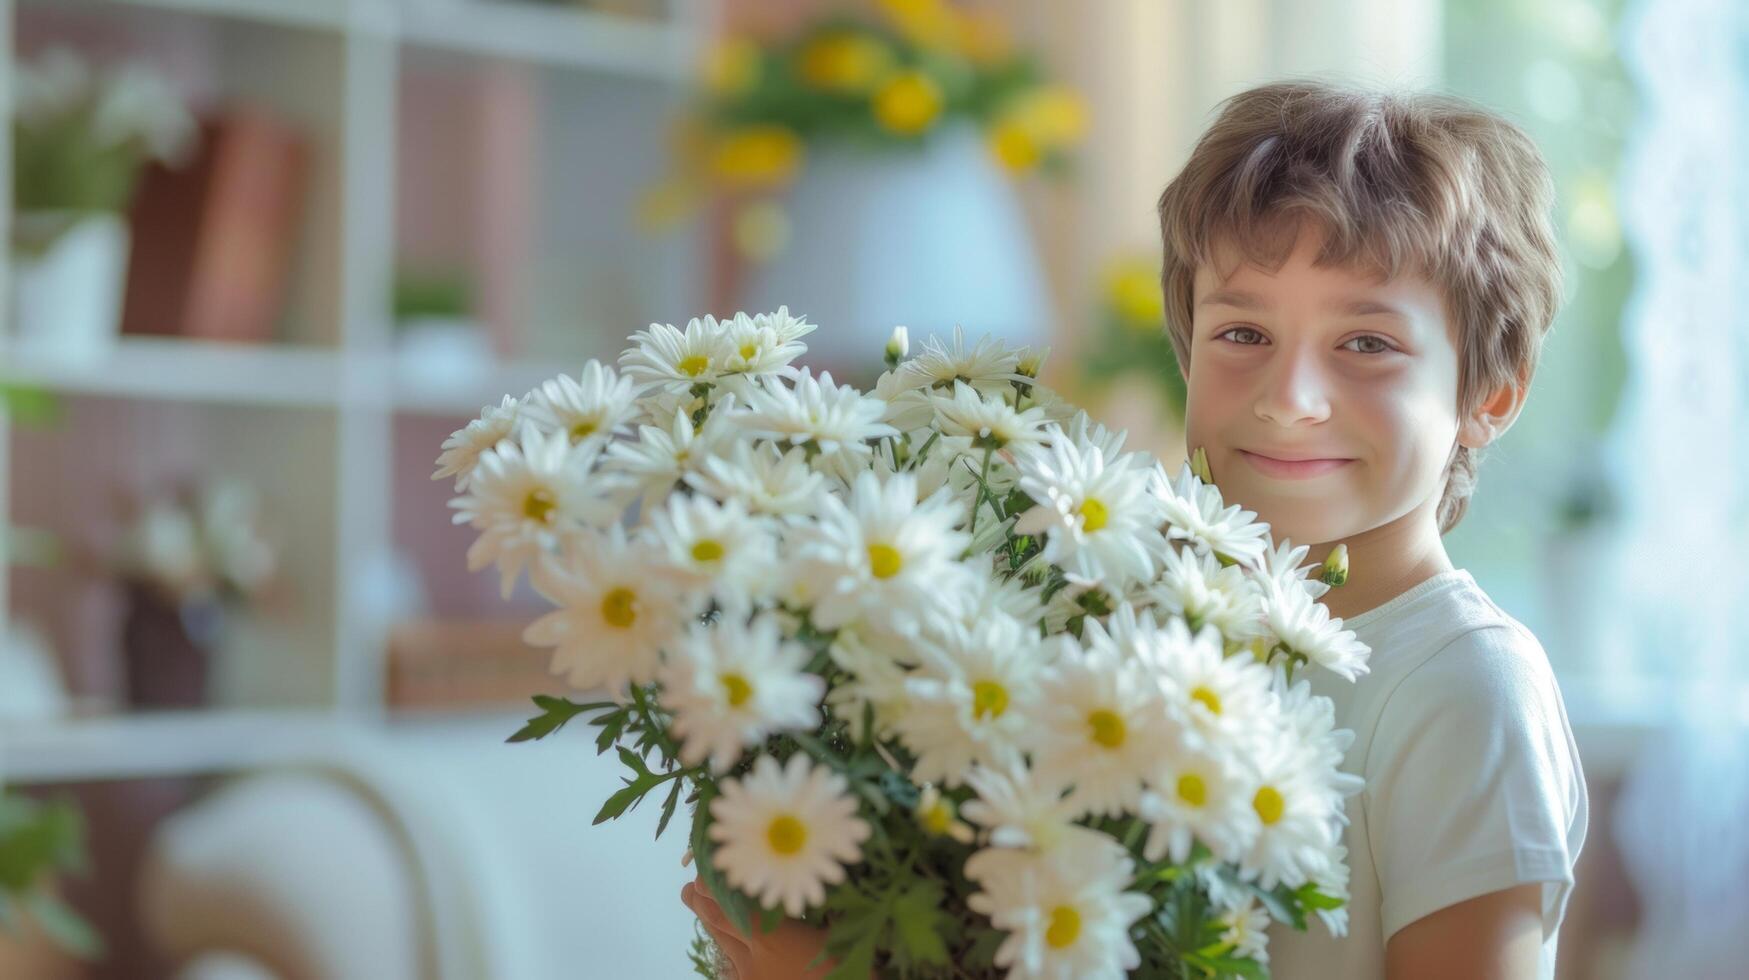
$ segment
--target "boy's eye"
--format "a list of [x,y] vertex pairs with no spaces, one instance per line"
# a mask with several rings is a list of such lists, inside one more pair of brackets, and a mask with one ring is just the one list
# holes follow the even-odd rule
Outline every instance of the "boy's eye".
[[1262,343],[1264,339],[1260,331],[1250,327],[1239,326],[1229,329],[1218,335],[1216,339],[1229,339],[1233,342],[1242,345],[1256,345]]
[[1363,354],[1378,354],[1388,352],[1394,349],[1386,341],[1376,336],[1364,335],[1352,339],[1343,345],[1346,349],[1351,349]]

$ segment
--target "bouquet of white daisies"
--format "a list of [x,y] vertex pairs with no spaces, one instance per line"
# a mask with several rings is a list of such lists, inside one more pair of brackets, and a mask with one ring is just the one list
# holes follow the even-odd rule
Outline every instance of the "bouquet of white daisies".
[[903,327],[887,346],[887,371],[869,393],[793,366],[813,325],[782,310],[638,331],[616,369],[594,362],[488,410],[444,443],[436,478],[456,478],[455,518],[478,529],[469,567],[498,566],[506,596],[522,572],[553,608],[526,628],[527,641],[553,649],[552,670],[603,700],[534,699],[541,712],[511,740],[545,737],[575,718],[596,727],[599,752],[615,747],[629,774],[595,819],[613,819],[653,794],[662,800],[658,836],[683,800],[691,805],[690,850],[712,895],[742,928],[770,928],[784,915],[824,926],[839,976],[975,977],[1266,976],[1269,920],[1346,930],[1342,801],[1361,781],[1338,770],[1351,737],[1295,668],[1325,669],[1352,681],[1369,653],[1317,599],[1345,571],[1301,566],[1308,550],[1271,540],[1253,513],[1225,503],[1199,460],[1175,476],[1036,382],[1042,354],[955,335],[910,357]]

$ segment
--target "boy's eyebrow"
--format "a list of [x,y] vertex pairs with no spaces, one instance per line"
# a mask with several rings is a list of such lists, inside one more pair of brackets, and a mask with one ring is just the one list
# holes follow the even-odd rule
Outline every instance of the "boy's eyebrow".
[[1206,296],[1197,304],[1198,306],[1217,305],[1224,305],[1240,309],[1255,310],[1267,309],[1269,304],[1258,294],[1242,290],[1228,289],[1220,289]]
[[[1409,314],[1399,307],[1376,299],[1356,297],[1335,301],[1328,308],[1336,314],[1354,317],[1374,315],[1387,315],[1406,322],[1413,320]],[[1201,306],[1221,305],[1244,310],[1261,311],[1271,308],[1268,302],[1261,294],[1237,289],[1220,289],[1202,298],[1196,305]]]

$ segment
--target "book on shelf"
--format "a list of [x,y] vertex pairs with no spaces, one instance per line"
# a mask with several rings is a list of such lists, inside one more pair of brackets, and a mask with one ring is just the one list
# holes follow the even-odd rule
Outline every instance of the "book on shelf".
[[257,107],[232,107],[202,116],[198,147],[192,159],[173,169],[156,163],[144,171],[129,216],[133,239],[123,316],[123,333],[258,342],[272,339],[281,311],[302,215],[310,152],[306,135],[295,126]]

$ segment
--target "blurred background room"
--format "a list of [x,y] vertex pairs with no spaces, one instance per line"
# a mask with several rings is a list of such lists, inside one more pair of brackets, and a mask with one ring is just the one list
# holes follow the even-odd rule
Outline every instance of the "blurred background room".
[[0,154],[11,172],[0,310],[0,978],[416,978],[685,977],[693,916],[681,903],[683,834],[654,839],[656,809],[590,828],[618,773],[584,735],[506,746],[537,694],[564,690],[519,632],[538,607],[525,585],[506,604],[491,573],[472,573],[432,462],[444,437],[505,396],[619,351],[634,329],[784,305],[821,326],[804,361],[869,384],[889,331],[987,333],[1052,349],[1042,379],[1177,468],[1183,390],[1163,328],[1155,200],[1222,98],[1284,74],[1447,90],[1500,110],[1534,136],[1553,167],[1569,291],[1522,419],[1481,468],[1483,491],[1447,544],[1454,561],[1543,640],[1585,758],[1594,816],[1559,949],[1562,978],[1735,977],[1749,960],[1749,613],[1749,424],[1749,4],[1715,0],[0,0],[0,58],[13,115]]

